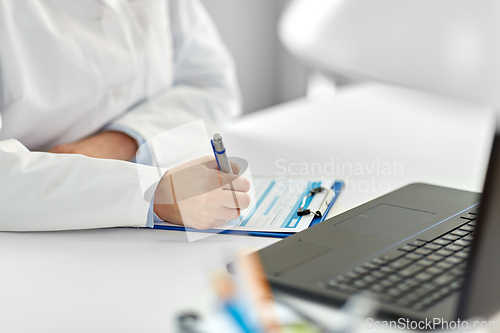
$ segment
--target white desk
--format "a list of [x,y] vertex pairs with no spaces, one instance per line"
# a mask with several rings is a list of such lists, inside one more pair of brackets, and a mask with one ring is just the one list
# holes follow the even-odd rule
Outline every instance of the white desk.
[[[224,134],[228,149],[232,155],[245,157],[249,161],[253,174],[281,175],[283,165],[289,174],[306,167],[310,170],[303,176],[324,177],[334,176],[350,182],[330,214],[336,214],[405,184],[420,181],[477,191],[481,190],[493,129],[492,113],[487,108],[400,89],[378,86],[363,86],[344,91],[335,99],[319,102],[297,101],[248,116],[233,124]],[[273,239],[239,236],[217,235],[190,244],[183,233],[137,229],[109,229],[72,232],[27,233],[0,233],[0,332],[87,332],[134,332],[163,333],[171,331],[173,315],[180,304],[185,304],[207,290],[209,272],[223,268],[236,249],[248,246],[260,248],[277,241]],[[334,174],[328,169],[319,174],[317,163],[323,166],[333,159],[341,164],[351,164],[352,172],[344,166],[345,174]],[[371,168],[383,167],[383,163],[402,165],[403,172],[385,175]],[[364,163],[363,172],[355,172],[356,163]],[[373,179],[384,187],[369,185]]]

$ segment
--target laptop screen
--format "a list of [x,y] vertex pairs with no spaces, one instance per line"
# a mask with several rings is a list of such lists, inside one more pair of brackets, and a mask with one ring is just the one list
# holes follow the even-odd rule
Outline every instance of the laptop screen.
[[500,134],[498,126],[493,144],[478,217],[471,253],[469,260],[458,311],[458,318],[465,319],[477,316],[487,318],[500,311],[500,289],[498,285],[500,281]]

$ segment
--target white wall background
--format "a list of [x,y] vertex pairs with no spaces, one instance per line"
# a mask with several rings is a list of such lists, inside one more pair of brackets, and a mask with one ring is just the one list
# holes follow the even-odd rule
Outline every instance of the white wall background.
[[287,0],[202,0],[218,27],[223,39],[235,58],[239,81],[243,96],[245,114],[306,95],[307,75],[307,70],[294,59],[281,45],[277,36],[277,26],[281,12]]

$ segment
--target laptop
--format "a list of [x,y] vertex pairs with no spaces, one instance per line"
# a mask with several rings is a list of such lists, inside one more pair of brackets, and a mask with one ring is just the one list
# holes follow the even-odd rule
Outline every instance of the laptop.
[[500,310],[500,289],[497,285],[500,277],[500,133],[497,128],[492,149],[482,198],[476,193],[419,183],[411,184],[348,211],[259,251],[267,277],[274,288],[328,303],[339,305],[352,295],[363,292],[371,293],[379,300],[383,316],[416,320],[439,318],[446,320],[466,319],[475,316],[489,317]]

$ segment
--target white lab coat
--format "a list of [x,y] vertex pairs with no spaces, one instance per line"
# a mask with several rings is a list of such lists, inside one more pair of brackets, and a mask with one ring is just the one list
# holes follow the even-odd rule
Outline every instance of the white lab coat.
[[145,197],[138,178],[138,167],[142,178],[151,173],[151,179],[158,177],[157,170],[127,162],[97,159],[76,155],[49,154],[43,152],[58,144],[73,142],[92,134],[109,125],[131,130],[147,140],[171,128],[202,118],[209,128],[222,120],[239,112],[239,100],[232,62],[213,25],[198,0],[17,0],[0,2],[0,230],[50,230],[129,226],[145,226],[150,203]]

